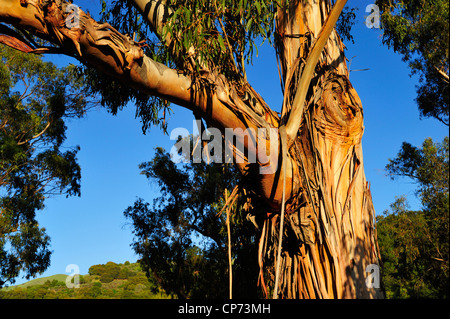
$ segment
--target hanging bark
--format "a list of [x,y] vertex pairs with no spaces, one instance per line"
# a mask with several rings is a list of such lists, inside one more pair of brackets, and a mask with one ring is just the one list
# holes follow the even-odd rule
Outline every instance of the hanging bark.
[[[147,94],[157,96],[187,108],[203,118],[209,126],[217,127],[224,132],[225,128],[242,129],[279,129],[287,133],[286,139],[268,134],[250,136],[237,132],[237,142],[245,146],[245,155],[234,146],[233,156],[243,160],[238,165],[242,172],[265,167],[271,173],[255,174],[255,189],[272,208],[272,212],[262,212],[264,218],[259,246],[260,283],[266,295],[275,289],[279,298],[382,298],[379,289],[368,289],[365,284],[367,265],[378,264],[374,219],[374,211],[369,187],[364,174],[361,141],[364,129],[361,101],[349,81],[342,42],[333,27],[339,13],[346,1],[337,0],[333,10],[329,1],[288,1],[278,8],[276,23],[276,46],[284,89],[284,99],[281,117],[271,109],[245,79],[238,83],[219,73],[211,61],[201,61],[203,81],[209,82],[208,86],[197,85],[186,70],[169,68],[144,55],[141,45],[128,36],[121,34],[107,23],[99,23],[80,10],[78,28],[69,28],[66,23],[68,2],[61,0],[0,0],[0,21],[53,43],[55,48],[39,48],[3,25],[0,29],[0,42],[22,51],[34,53],[57,52],[75,57],[84,63]],[[170,47],[176,39],[162,34],[162,27],[171,11],[164,1],[129,0],[137,7],[164,44]],[[267,160],[257,153],[261,143],[267,149],[276,144],[276,152]],[[277,261],[280,265],[278,287],[274,289]],[[284,227],[280,227],[280,213],[285,204]],[[253,165],[248,161],[253,154],[258,164]],[[190,56],[197,49],[193,47],[187,50]],[[182,65],[187,68],[191,65],[188,60]]]
[[[300,87],[307,71],[306,65],[314,49],[312,42],[317,42],[329,18],[330,7],[327,1],[308,2],[290,1],[287,10],[279,9],[277,24],[277,47],[285,88],[285,101],[283,115],[289,118],[297,107],[301,112],[296,112],[296,120],[301,123],[289,149],[290,156],[297,161],[299,170],[298,185],[298,193],[287,202],[287,229],[284,233],[283,258],[284,271],[280,289],[284,298],[374,298],[383,296],[379,290],[367,288],[365,282],[367,265],[379,263],[374,230],[374,211],[369,188],[364,175],[361,143],[364,127],[361,101],[348,79],[348,73],[343,52],[343,45],[337,33],[333,30],[319,59],[303,105],[297,105]],[[276,217],[267,222],[272,232],[271,238],[275,242],[280,240],[275,231],[278,221]]]

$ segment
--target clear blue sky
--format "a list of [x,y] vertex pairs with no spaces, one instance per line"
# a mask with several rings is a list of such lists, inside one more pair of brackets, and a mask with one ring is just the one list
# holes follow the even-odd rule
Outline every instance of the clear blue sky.
[[[80,198],[59,196],[47,200],[45,209],[37,214],[40,226],[46,228],[51,240],[52,257],[50,267],[42,276],[64,273],[67,265],[76,263],[80,268],[81,274],[86,274],[91,265],[112,261],[118,263],[127,261],[135,262],[137,258],[130,246],[132,239],[131,230],[123,216],[123,211],[140,196],[151,203],[158,194],[158,188],[139,173],[138,165],[153,158],[154,147],[161,146],[169,150],[174,143],[156,127],[144,137],[139,121],[134,118],[135,107],[131,105],[114,117],[103,109],[92,110],[85,119],[68,122],[67,146],[81,145],[78,157],[82,170],[82,194]],[[415,102],[417,78],[409,76],[409,69],[399,56],[381,44],[380,30],[368,29],[364,24],[366,14],[365,7],[375,1],[349,0],[349,6],[359,6],[357,22],[352,31],[356,44],[348,44],[347,58],[353,57],[351,69],[371,69],[363,72],[351,72],[350,79],[363,103],[365,122],[365,132],[363,140],[364,163],[366,176],[371,184],[372,196],[377,213],[382,213],[396,197],[403,194],[407,196],[412,208],[421,208],[414,194],[415,185],[408,180],[391,181],[385,174],[384,168],[390,158],[396,157],[403,141],[419,146],[428,136],[439,142],[449,133],[447,127],[433,119],[419,119],[419,113]],[[267,44],[261,48],[253,66],[248,71],[249,81],[273,109],[279,110],[282,100],[275,57],[272,49]],[[186,127],[192,132],[192,113],[180,107],[173,105],[174,113],[169,120],[169,132],[175,127]],[[74,2],[84,9],[89,8],[95,18],[98,12],[98,1],[79,0]],[[51,56],[52,61],[60,65],[66,64],[69,59]],[[18,277],[17,284],[25,281]]]

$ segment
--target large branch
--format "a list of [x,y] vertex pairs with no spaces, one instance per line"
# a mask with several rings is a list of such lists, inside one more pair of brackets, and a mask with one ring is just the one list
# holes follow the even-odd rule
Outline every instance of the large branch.
[[[217,73],[217,68],[212,61],[207,62],[200,59],[196,52],[196,48],[191,46],[187,49],[186,56],[182,57],[183,52],[171,52],[179,60],[191,59],[195,56],[205,78],[216,85],[220,86],[219,90],[226,94],[220,96],[222,102],[233,107],[240,112],[249,116],[252,120],[256,120],[254,124],[261,127],[279,126],[279,121],[278,115],[269,108],[258,94],[253,89],[248,83],[245,89],[247,94],[252,97],[253,105],[247,105],[233,88],[233,85],[227,83],[224,76]],[[127,0],[138,9],[150,27],[166,47],[171,48],[179,36],[172,36],[169,34],[164,34],[163,29],[164,24],[169,23],[169,17],[174,13],[174,8],[170,7],[165,0]],[[192,59],[192,67],[196,64]],[[265,118],[261,117],[264,112]],[[230,56],[233,57],[232,51]],[[222,29],[224,30],[223,24]]]
[[[69,14],[66,7],[71,4],[64,0],[0,0],[0,21],[29,32],[56,45],[58,51],[77,58],[82,62],[144,93],[162,98],[189,109],[201,116],[211,125],[223,130],[227,128],[238,129],[245,133],[249,127],[254,131],[267,125],[266,119],[259,116],[237,95],[231,84],[221,75],[210,74],[212,86],[199,86],[180,70],[175,70],[156,62],[144,54],[142,48],[129,36],[121,34],[107,23],[98,23],[80,9],[78,13],[79,26],[70,28],[66,20]],[[277,197],[281,197],[281,193],[275,190],[279,176],[274,173],[278,168],[278,147],[275,154],[271,153],[270,162],[260,164],[265,167],[273,165],[272,173],[261,177],[261,186],[264,196],[270,200],[277,202]],[[273,140],[266,139],[260,140],[258,136],[250,137],[244,133],[237,133],[235,143],[243,145],[247,153],[243,158],[244,163],[238,166],[244,168],[248,163],[246,156],[254,155],[259,163],[258,143],[266,143],[266,149],[273,149],[269,146]],[[0,41],[7,39],[6,44],[20,50],[26,47],[28,52],[39,51],[40,47],[30,50],[29,45],[21,43],[20,39],[11,40],[11,36],[0,37]],[[271,127],[276,127],[278,123],[273,120],[274,116],[270,113]],[[292,180],[292,169],[288,169],[287,181]],[[234,157],[239,155],[234,148]],[[292,190],[288,186],[287,195]],[[290,161],[288,166],[294,166]]]
[[[201,88],[194,88],[190,77],[184,75],[181,71],[172,69],[145,56],[140,46],[128,36],[121,34],[107,23],[98,23],[87,14],[79,9],[79,28],[67,28],[65,19],[68,15],[65,11],[68,4],[66,1],[18,0],[0,0],[0,21],[25,30],[39,37],[49,41],[64,49],[64,53],[72,56],[104,73],[121,81],[132,87],[148,94],[160,97],[195,111],[221,127],[241,128],[245,130],[245,127],[233,112],[223,105],[218,97],[218,93]],[[17,38],[15,43],[8,42],[6,44],[22,50],[20,42]]]
[[[139,10],[150,26],[153,32],[161,39],[163,35],[163,28],[165,22],[166,24],[168,17],[174,12],[167,5],[165,0],[127,0],[130,2]],[[169,39],[166,40],[170,41]]]

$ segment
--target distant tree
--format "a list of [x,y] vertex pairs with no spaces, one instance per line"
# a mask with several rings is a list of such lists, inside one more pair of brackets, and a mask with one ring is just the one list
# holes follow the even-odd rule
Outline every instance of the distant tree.
[[96,276],[94,275],[100,276],[104,271],[105,266],[103,265],[94,265],[90,267],[89,266],[88,272],[90,276]]
[[117,264],[113,262],[108,262],[106,263],[108,264],[104,265],[103,272],[100,276],[100,281],[103,283],[107,283],[111,282],[115,279],[119,279],[121,267]]
[[88,295],[92,298],[96,298],[101,296],[102,294],[102,283],[98,282],[95,282],[90,289],[90,292],[89,290]]
[[[425,139],[421,149],[404,142],[400,151],[394,160],[390,160],[386,168],[389,174],[393,179],[400,176],[410,178],[418,184],[417,194],[423,204],[423,210],[418,212],[408,211],[405,197],[401,198],[391,205],[391,212],[382,217],[377,217],[378,238],[383,261],[383,270],[387,296],[397,298],[420,297],[448,297],[449,272],[448,257],[449,216],[448,211],[448,136],[441,144],[435,143],[430,139]],[[420,82],[417,88],[417,103],[421,117],[432,117],[449,126],[449,0],[430,1],[422,0],[377,0],[376,4],[380,7],[383,33],[383,43],[402,55],[403,61],[408,62],[412,74],[418,74]]]
[[12,283],[22,270],[27,279],[45,270],[49,266],[50,250],[50,239],[46,234],[44,228],[40,228],[35,218],[36,212],[44,208],[45,199],[52,195],[63,194],[67,196],[80,195],[80,169],[76,158],[79,148],[68,149],[62,145],[66,138],[66,119],[82,117],[92,101],[85,95],[84,84],[74,71],[74,66],[59,68],[52,63],[43,61],[39,56],[25,54],[0,44],[0,287],[7,282]]
[[107,283],[111,282],[115,279],[119,279],[120,276],[124,274],[121,267],[117,264],[113,262],[107,262],[106,264],[102,264],[96,265],[91,266],[88,271],[89,275],[95,276],[99,276],[99,280],[103,283]]
[[392,178],[406,177],[412,179],[417,185],[417,194],[422,203],[422,211],[409,211],[405,198],[399,198],[391,207],[391,212],[386,211],[384,216],[377,216],[377,226],[379,243],[383,264],[383,276],[387,297],[396,298],[449,298],[449,292],[449,158],[449,140],[447,136],[442,143],[435,143],[430,139],[425,140],[421,148],[414,147],[408,143],[404,143],[401,150],[396,158],[390,161],[386,168]]
[[117,279],[127,279],[130,275],[131,274],[132,274],[130,270],[126,268],[120,268],[120,270],[118,274]]
[[[226,220],[226,213],[219,214],[226,203],[223,195],[226,190],[231,197],[231,191],[240,181],[236,168],[227,164],[190,163],[177,165],[172,162],[170,155],[158,147],[154,159],[140,165],[141,172],[160,186],[161,196],[155,200],[152,207],[141,198],[125,211],[125,216],[130,220],[134,237],[133,248],[140,257],[140,263],[149,276],[152,275],[168,294],[175,294],[180,298],[197,298],[201,297],[218,298],[228,297],[228,266]],[[234,296],[256,296],[257,275],[255,226],[247,218],[251,219],[250,209],[244,210],[243,207],[260,206],[255,202],[244,202],[236,197],[231,223],[231,231],[234,277],[233,290]],[[240,183],[241,188],[246,186]]]
[[417,87],[417,102],[421,116],[435,118],[448,126],[449,120],[449,0],[443,0],[430,1],[425,0],[377,0],[376,4],[381,8],[381,26],[383,30],[383,42],[403,56],[404,61],[408,62],[413,74],[417,73],[420,77],[420,83]]

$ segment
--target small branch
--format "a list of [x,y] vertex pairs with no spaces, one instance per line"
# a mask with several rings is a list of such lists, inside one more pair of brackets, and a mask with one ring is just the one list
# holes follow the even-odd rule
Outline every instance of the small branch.
[[442,77],[444,82],[449,83],[449,75],[445,73],[445,72],[440,69],[439,70],[436,66],[435,68],[437,71]]
[[47,125],[46,126],[40,133],[25,141],[21,142],[19,140],[18,145],[20,146],[25,144],[29,142],[34,139],[36,139],[43,135],[50,126],[51,125],[51,121],[48,121]]
[[281,257],[282,243],[284,224],[285,211],[286,191],[286,159],[288,151],[287,147],[287,143],[286,139],[287,139],[285,127],[281,125],[280,130],[280,137],[282,145],[282,150],[281,151],[283,155],[282,157],[283,175],[283,182],[282,201],[280,221],[280,227],[278,241],[278,249],[276,263],[276,270],[275,283],[273,295],[273,299],[278,299],[278,289],[279,281],[281,266]]
[[226,34],[225,26],[224,26],[221,18],[219,16],[219,22],[224,35],[225,41],[226,41],[229,53],[232,60],[235,71],[238,74],[240,74],[240,72],[237,66],[237,64],[234,58],[234,53],[233,55],[232,47],[230,44],[227,33]]
[[289,141],[293,141],[295,139],[303,117],[305,99],[314,73],[315,68],[322,52],[335,25],[347,1],[348,0],[337,0],[325,22],[314,46],[307,59],[293,103],[292,109],[287,120],[286,127],[287,136]]
[[[227,222],[226,220],[228,243],[228,252],[229,272],[229,298],[232,299],[232,285],[233,281],[232,272],[232,264],[231,245],[231,233],[230,220],[230,216],[231,206],[227,208]],[[228,192],[229,191],[225,190],[225,197],[227,200],[227,196]]]

